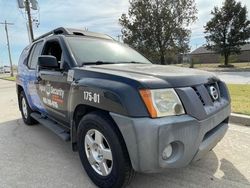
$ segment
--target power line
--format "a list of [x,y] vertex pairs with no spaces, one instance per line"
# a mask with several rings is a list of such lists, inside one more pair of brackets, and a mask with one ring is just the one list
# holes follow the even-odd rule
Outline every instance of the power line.
[[8,51],[10,64],[11,70],[11,77],[13,77],[13,69],[11,56],[10,47],[9,39],[8,32],[8,25],[14,25],[14,23],[8,23],[5,19],[5,22],[0,22],[0,24],[5,25],[6,36],[7,42]]

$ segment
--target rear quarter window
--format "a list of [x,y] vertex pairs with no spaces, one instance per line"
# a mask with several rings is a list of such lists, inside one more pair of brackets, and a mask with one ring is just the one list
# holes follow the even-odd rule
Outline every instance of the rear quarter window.
[[38,62],[38,58],[41,53],[42,46],[43,42],[41,41],[39,42],[34,44],[34,46],[33,46],[29,57],[28,66],[31,69],[36,69]]

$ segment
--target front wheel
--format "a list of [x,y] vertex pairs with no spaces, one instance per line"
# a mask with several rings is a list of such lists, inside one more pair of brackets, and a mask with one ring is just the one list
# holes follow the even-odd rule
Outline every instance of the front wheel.
[[95,112],[86,115],[82,119],[78,127],[78,149],[81,161],[88,175],[91,179],[98,187],[102,187],[106,188],[111,187],[121,187],[125,186],[130,183],[130,182],[134,176],[134,172],[132,168],[126,147],[121,135],[113,121],[106,114],[99,112]]

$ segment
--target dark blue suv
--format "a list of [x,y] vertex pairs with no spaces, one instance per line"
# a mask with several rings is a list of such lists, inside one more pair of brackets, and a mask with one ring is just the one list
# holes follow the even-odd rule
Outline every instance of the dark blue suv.
[[228,119],[230,112],[230,98],[226,85],[214,75],[207,72],[171,66],[155,65],[139,53],[127,45],[117,42],[107,35],[95,33],[74,29],[59,28],[41,36],[23,50],[18,64],[17,91],[19,106],[24,122],[28,125],[39,123],[48,128],[64,140],[71,142],[73,151],[78,151],[82,163],[88,175],[98,187],[119,187],[127,185],[132,179],[136,172],[156,172],[166,168],[179,168],[199,159],[216,146],[223,137],[228,127]]

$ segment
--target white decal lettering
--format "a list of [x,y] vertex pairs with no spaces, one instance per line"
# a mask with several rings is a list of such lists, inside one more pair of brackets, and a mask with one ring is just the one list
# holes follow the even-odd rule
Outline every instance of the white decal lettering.
[[100,94],[95,93],[87,91],[84,91],[84,100],[91,102],[98,103],[100,103]]

